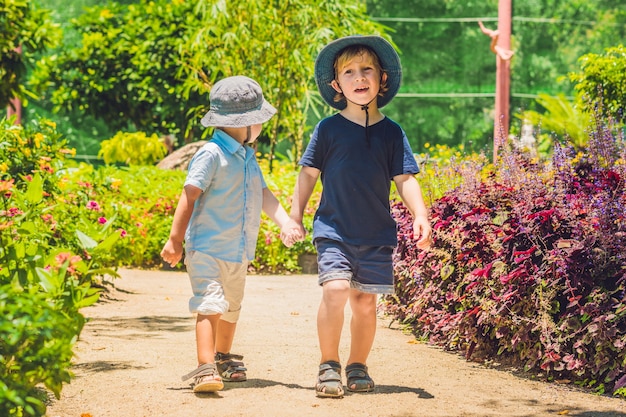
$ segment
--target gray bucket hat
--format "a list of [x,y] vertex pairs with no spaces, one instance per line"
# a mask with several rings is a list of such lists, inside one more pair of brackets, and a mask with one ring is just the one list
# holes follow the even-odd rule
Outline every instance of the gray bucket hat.
[[202,117],[201,122],[204,127],[245,127],[266,122],[276,113],[276,109],[264,99],[261,87],[257,82],[246,76],[231,76],[216,82],[210,92],[210,110]]
[[344,48],[354,45],[364,45],[369,47],[377,54],[383,68],[387,75],[387,82],[388,90],[383,96],[379,96],[377,100],[378,107],[381,108],[390,102],[399,91],[402,75],[402,70],[399,56],[392,45],[382,37],[378,36],[374,36],[352,35],[335,40],[326,45],[320,52],[315,62],[315,77],[318,88],[323,99],[332,107],[339,110],[343,110],[347,105],[346,101],[335,102],[334,99],[336,92],[330,84],[335,78],[334,62],[337,56]]

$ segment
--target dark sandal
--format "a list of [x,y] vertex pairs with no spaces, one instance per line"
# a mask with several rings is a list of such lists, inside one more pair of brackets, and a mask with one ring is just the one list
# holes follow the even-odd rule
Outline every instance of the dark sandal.
[[192,385],[193,391],[197,393],[204,392],[215,392],[223,389],[224,385],[220,376],[214,363],[208,363],[199,366],[197,369],[183,376],[181,380],[185,381],[189,379],[194,378]]
[[352,363],[354,364],[347,365],[345,369],[347,378],[347,389],[352,392],[369,392],[374,390],[375,386],[374,382],[368,373],[368,369],[366,365],[359,363]]
[[243,362],[241,362],[244,356],[234,354],[218,352],[215,357],[216,365],[219,372],[223,380],[227,382],[242,382],[247,380],[246,369]]
[[315,388],[317,397],[332,398],[341,398],[344,394],[341,378],[341,365],[335,361],[327,361],[319,365],[319,371],[317,383]]

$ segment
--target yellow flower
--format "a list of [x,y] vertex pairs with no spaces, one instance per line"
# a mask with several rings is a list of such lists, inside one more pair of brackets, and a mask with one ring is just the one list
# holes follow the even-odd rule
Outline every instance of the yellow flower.
[[34,144],[36,148],[39,148],[41,146],[41,142],[44,140],[44,136],[40,133],[36,133],[33,139],[34,139]]
[[42,122],[42,124],[52,127],[54,129],[56,129],[56,123],[52,121],[44,119]]
[[0,163],[0,172],[3,173],[7,172],[8,170],[8,164],[4,162],[2,163]]

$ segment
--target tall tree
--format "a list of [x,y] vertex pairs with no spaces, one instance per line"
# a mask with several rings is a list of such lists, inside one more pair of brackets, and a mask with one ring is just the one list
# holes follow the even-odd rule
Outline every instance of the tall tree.
[[329,0],[321,2],[314,0],[294,0],[277,2],[272,0],[250,0],[243,2],[216,0],[202,0],[197,3],[202,22],[210,23],[201,26],[196,35],[190,37],[189,58],[183,61],[190,63],[187,79],[193,89],[198,82],[208,90],[214,81],[225,76],[244,74],[256,79],[261,83],[267,98],[279,111],[269,124],[270,156],[278,140],[293,144],[295,159],[301,154],[306,127],[305,122],[309,111],[316,109],[319,102],[313,76],[314,61],[318,51],[328,42],[342,36],[356,34],[384,34],[384,27],[369,20],[365,8],[364,2],[356,0]]
[[44,10],[38,10],[28,0],[18,0],[12,1],[0,0],[0,108],[5,108],[12,98],[23,98],[30,94],[24,86],[27,67],[35,62],[34,56],[52,46],[58,41],[60,33],[48,17],[48,13]]
[[105,120],[112,128],[144,130],[148,133],[180,133],[187,142],[200,135],[199,115],[208,108],[208,92],[216,79],[235,74],[244,74],[257,79],[264,89],[267,98],[279,111],[265,130],[272,155],[277,141],[285,141],[292,145],[295,158],[301,150],[306,128],[305,118],[315,102],[313,71],[315,54],[325,43],[339,36],[357,33],[384,33],[384,27],[368,20],[362,0],[338,1],[292,0],[284,2],[265,0],[234,1],[206,0],[196,2],[158,0],[142,2],[124,7],[115,4],[92,8],[73,23],[82,36],[82,43],[77,47],[62,51],[45,59],[33,78],[33,84],[42,91],[49,87],[51,100],[59,111],[80,110]]

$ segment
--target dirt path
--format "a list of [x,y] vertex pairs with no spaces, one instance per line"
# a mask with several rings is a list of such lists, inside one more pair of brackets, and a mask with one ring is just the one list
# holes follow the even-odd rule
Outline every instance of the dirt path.
[[[109,417],[212,416],[307,417],[311,416],[442,417],[531,416],[626,417],[626,401],[581,392],[566,386],[533,381],[465,361],[460,357],[414,341],[412,337],[388,326],[389,322],[382,319],[369,363],[370,371],[377,384],[377,392],[368,394],[348,394],[342,399],[317,399],[313,390],[318,360],[315,317],[320,295],[315,276],[249,276],[246,296],[233,352],[244,354],[249,380],[240,384],[229,384],[218,394],[195,395],[180,376],[195,368],[194,320],[186,309],[190,290],[186,274],[177,272],[122,270],[112,299],[83,310],[89,319],[76,349],[75,380],[64,387],[60,401],[54,400],[48,407],[48,417]],[[349,334],[345,332],[341,355],[347,356]]]

